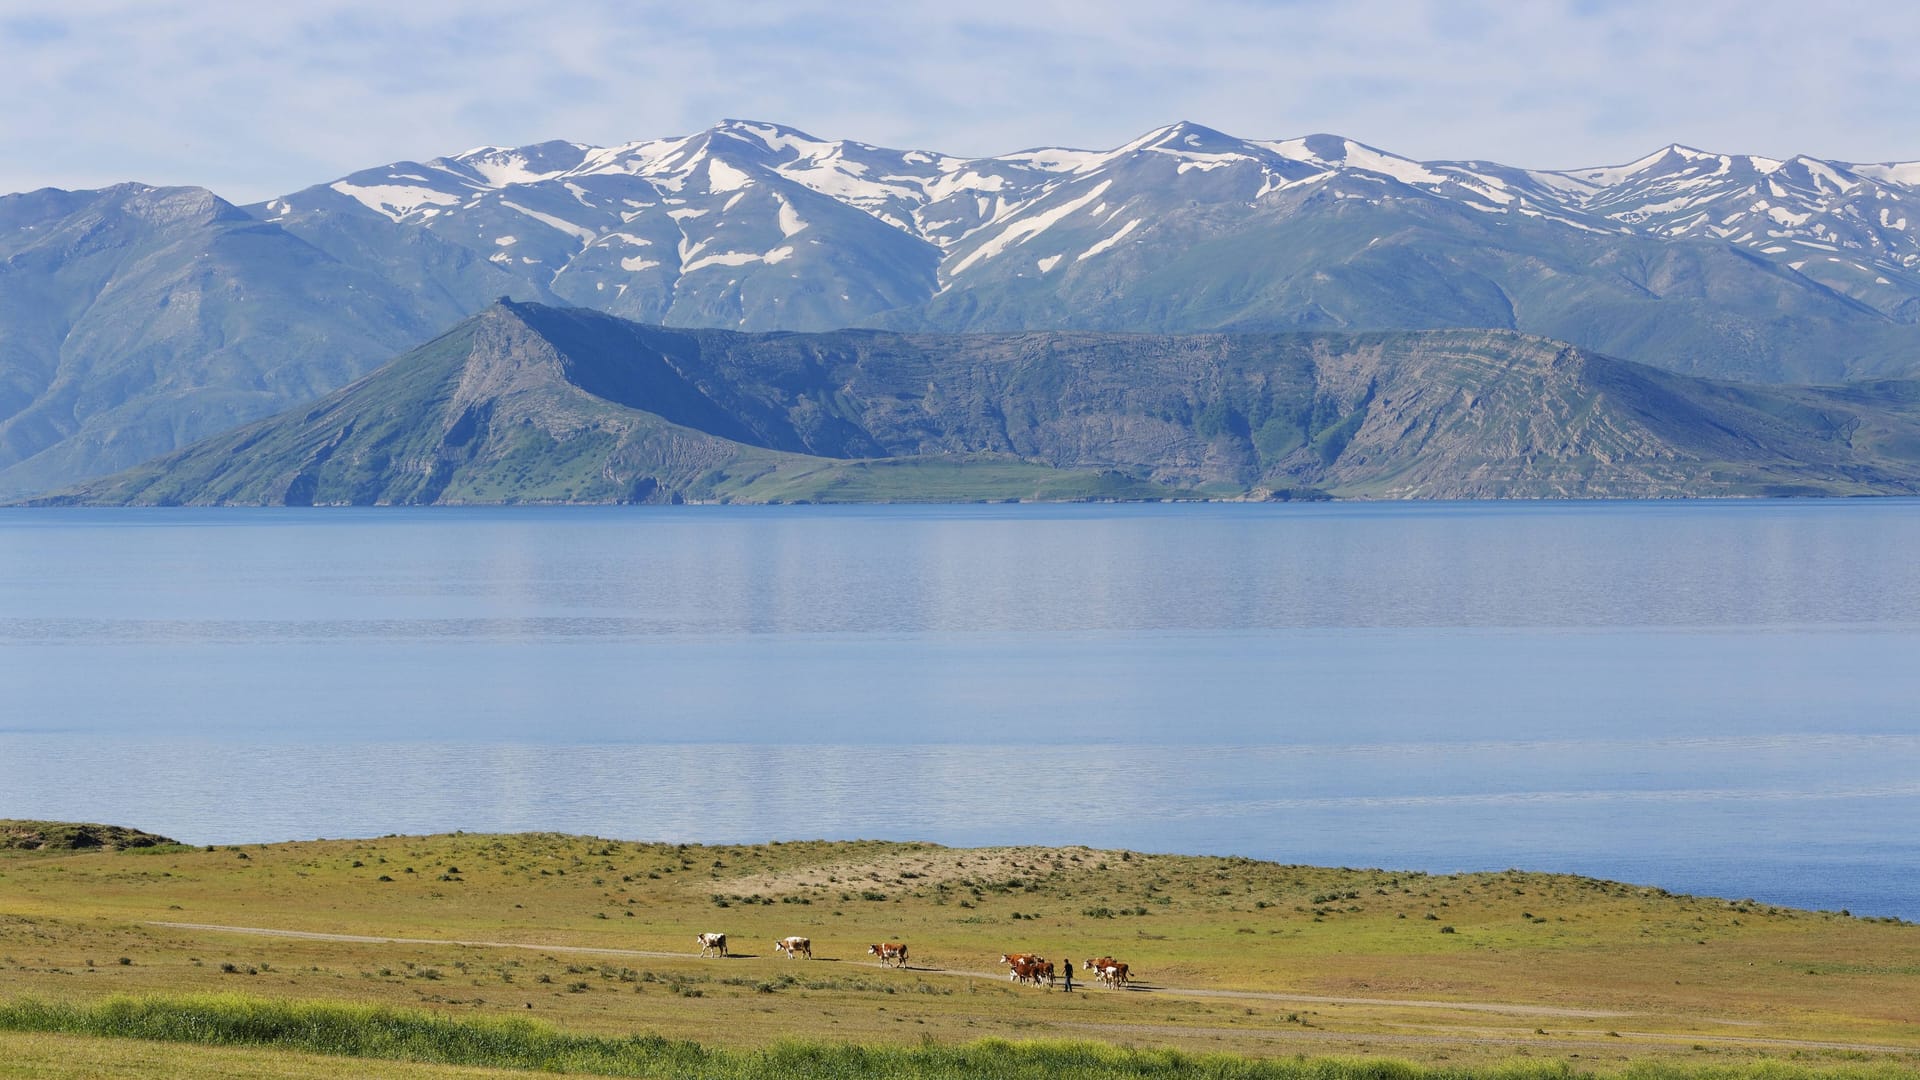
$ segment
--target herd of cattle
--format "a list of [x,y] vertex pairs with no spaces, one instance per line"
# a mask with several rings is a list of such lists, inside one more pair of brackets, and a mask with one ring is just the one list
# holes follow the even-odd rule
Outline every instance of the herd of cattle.
[[[999,962],[1008,966],[1013,981],[1053,987],[1056,983],[1056,969],[1052,962],[1034,953],[1002,954]],[[1129,984],[1130,966],[1109,956],[1085,960],[1082,969],[1104,985],[1125,987]]]
[[[1009,976],[1012,981],[1053,988],[1057,981],[1056,967],[1051,961],[1032,953],[1011,953],[1001,955],[999,962],[1009,968]],[[1085,960],[1082,970],[1108,987],[1126,987],[1129,983],[1129,966],[1109,956]],[[870,944],[866,951],[877,958],[882,966],[905,967],[908,959],[908,945],[898,942]],[[702,956],[728,957],[727,936],[723,933],[700,933],[695,937]],[[801,936],[790,936],[774,942],[774,949],[787,955],[791,959],[801,956],[812,959],[811,939]]]

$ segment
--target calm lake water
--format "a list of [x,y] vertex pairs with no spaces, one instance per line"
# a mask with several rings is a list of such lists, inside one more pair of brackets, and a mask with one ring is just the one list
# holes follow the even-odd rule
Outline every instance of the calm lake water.
[[1070,843],[1437,871],[1515,867],[1568,871],[1736,898],[1920,919],[1920,501],[1835,502],[890,508],[0,511],[0,816],[116,821],[202,844],[452,830],[557,830],[672,842],[875,836],[959,844]]

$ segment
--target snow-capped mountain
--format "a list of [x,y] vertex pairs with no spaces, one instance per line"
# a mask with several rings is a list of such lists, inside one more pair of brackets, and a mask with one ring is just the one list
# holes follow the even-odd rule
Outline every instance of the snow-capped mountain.
[[555,141],[381,165],[239,210],[196,188],[0,196],[0,494],[74,479],[175,447],[189,435],[270,412],[335,385],[502,297],[595,308],[645,323],[744,330],[1110,330],[1114,331],[1512,329],[1684,373],[1760,382],[1823,382],[1920,374],[1920,162],[1871,164],[1714,154],[1674,145],[1624,165],[1550,172],[1479,161],[1416,161],[1336,135],[1246,140],[1188,122],[1166,126],[1105,152],[1045,147],[979,159],[825,139],[773,123],[729,121],[692,135],[602,147]]
[[259,216],[305,234],[341,213],[374,214],[450,241],[548,296],[656,321],[766,328],[812,328],[857,323],[999,278],[1060,276],[1167,229],[1190,234],[1194,223],[1175,211],[1205,209],[1211,235],[1298,213],[1311,195],[1376,204],[1413,201],[1577,234],[1712,242],[1754,254],[1815,284],[1906,322],[1920,314],[1920,163],[1871,165],[1710,154],[1675,145],[1623,166],[1543,172],[1481,162],[1419,162],[1334,135],[1247,141],[1190,123],[1172,124],[1107,152],[1046,148],[980,159],[824,140],[775,124],[728,120],[697,135],[602,148],[558,141],[517,148],[483,147],[450,157],[373,168],[262,205]]

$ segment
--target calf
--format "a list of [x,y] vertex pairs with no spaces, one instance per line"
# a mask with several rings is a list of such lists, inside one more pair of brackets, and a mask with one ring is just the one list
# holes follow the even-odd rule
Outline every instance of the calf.
[[726,937],[725,933],[701,933],[696,936],[701,956],[716,954],[723,958],[728,955]]
[[805,955],[808,959],[812,959],[811,954],[810,938],[797,936],[790,936],[775,942],[775,949],[786,953],[790,960],[795,958],[796,954]]
[[879,959],[881,966],[886,966],[890,963],[897,967],[905,967],[908,957],[908,946],[904,943],[892,942],[869,945],[868,952]]

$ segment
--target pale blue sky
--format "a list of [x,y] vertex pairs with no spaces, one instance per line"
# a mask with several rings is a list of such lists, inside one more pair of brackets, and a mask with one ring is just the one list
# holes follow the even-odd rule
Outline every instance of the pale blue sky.
[[603,144],[692,132],[727,116],[779,121],[825,136],[977,156],[1048,144],[1105,149],[1170,120],[1190,119],[1240,136],[1270,138],[1334,131],[1413,158],[1481,158],[1542,169],[1625,162],[1672,140],[1721,151],[1863,160],[1920,159],[1920,3],[1754,0],[1187,0],[1183,4],[1076,0],[857,3],[849,0],[726,3],[486,0],[139,0],[7,0],[0,8],[1,191],[98,186],[122,180],[203,184],[238,202],[264,198],[387,161],[559,138]]

